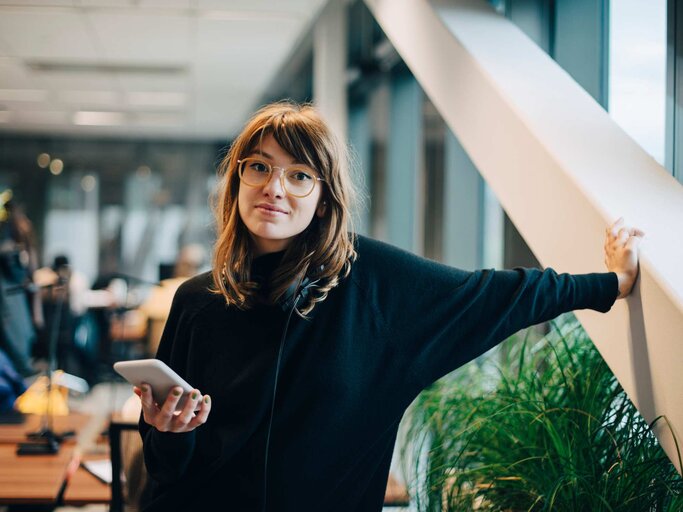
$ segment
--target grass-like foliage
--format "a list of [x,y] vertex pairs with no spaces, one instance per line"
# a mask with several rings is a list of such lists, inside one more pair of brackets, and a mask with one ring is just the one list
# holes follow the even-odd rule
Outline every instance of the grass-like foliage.
[[[419,511],[576,511],[606,512],[683,511],[683,481],[659,445],[649,426],[639,414],[574,316],[566,315],[552,324],[551,332],[539,340],[513,338],[505,342],[497,362],[485,362],[483,366],[469,365],[438,381],[420,395],[412,405],[407,416],[408,435],[402,458],[411,493]],[[487,371],[486,365],[495,365],[495,372]]]

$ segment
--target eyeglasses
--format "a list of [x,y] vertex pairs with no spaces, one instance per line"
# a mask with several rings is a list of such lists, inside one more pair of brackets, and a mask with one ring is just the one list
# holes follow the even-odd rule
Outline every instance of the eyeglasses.
[[260,158],[251,157],[239,160],[238,159],[240,180],[247,186],[259,187],[269,183],[274,169],[281,170],[280,179],[283,188],[287,194],[299,198],[307,197],[314,189],[317,181],[326,181],[318,177],[312,169],[303,164],[295,164],[284,168],[270,165],[268,162]]

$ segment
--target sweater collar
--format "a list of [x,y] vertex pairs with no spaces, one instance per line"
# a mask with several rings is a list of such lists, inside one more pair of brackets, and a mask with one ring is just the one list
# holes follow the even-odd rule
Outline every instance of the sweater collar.
[[286,251],[282,249],[282,251],[264,254],[257,257],[252,260],[251,271],[251,279],[261,283],[269,281],[270,277],[279,265]]

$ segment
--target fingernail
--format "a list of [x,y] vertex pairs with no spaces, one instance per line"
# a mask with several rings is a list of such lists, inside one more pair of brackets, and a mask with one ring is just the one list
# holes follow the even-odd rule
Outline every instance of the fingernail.
[[178,389],[174,389],[173,392],[174,396],[180,396],[182,393],[182,391]]
[[207,394],[204,398],[204,402],[205,404],[209,404],[210,400],[209,396]]
[[193,392],[191,396],[192,400],[196,400],[197,398],[197,392]]
[[145,384],[141,386],[141,390],[144,392],[147,392],[148,390],[148,386]]

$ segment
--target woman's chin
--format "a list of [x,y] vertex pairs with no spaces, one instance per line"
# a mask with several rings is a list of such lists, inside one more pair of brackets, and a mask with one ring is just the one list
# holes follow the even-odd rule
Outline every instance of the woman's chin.
[[251,237],[257,246],[263,250],[258,252],[273,252],[285,249],[294,236],[284,232],[280,229],[265,228],[264,226],[259,226],[259,228],[252,231],[250,230]]

